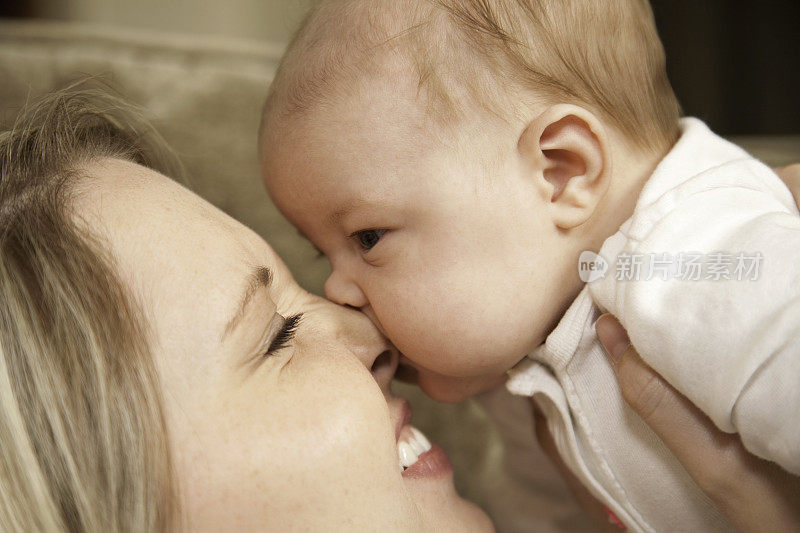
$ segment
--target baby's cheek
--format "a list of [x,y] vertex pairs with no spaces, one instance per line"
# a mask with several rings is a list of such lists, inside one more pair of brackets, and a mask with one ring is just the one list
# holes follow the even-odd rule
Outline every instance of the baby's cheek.
[[406,355],[416,362],[446,374],[450,373],[446,368],[451,365],[461,365],[459,360],[464,352],[464,341],[476,332],[471,323],[473,310],[465,310],[466,306],[459,301],[459,294],[445,291],[438,287],[431,287],[430,280],[426,280],[424,272],[411,276],[403,283],[390,284],[393,290],[375,291],[370,295],[370,306],[363,310],[385,336]]

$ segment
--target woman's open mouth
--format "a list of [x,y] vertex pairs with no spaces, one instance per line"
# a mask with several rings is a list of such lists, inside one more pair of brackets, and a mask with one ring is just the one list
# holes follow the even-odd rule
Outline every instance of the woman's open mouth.
[[443,449],[436,444],[432,444],[420,430],[410,425],[411,417],[411,409],[405,401],[403,407],[403,413],[399,421],[397,435],[397,447],[399,466],[404,478],[418,478],[437,477],[452,473],[452,466]]

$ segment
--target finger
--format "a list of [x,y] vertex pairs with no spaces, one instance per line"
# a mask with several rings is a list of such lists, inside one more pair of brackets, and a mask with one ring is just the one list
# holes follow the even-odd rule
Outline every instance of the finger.
[[604,314],[597,320],[596,329],[599,338],[607,352],[613,368],[617,376],[624,399],[659,435],[665,443],[675,443],[680,447],[687,439],[685,435],[675,435],[673,430],[677,427],[696,425],[701,427],[702,431],[692,431],[691,438],[702,436],[706,439],[710,429],[716,431],[713,424],[709,427],[710,421],[706,423],[707,417],[675,390],[646,364],[631,345],[625,330],[611,314]]
[[800,164],[795,164],[779,168],[775,168],[774,170],[791,191],[794,196],[796,203],[800,205]]
[[800,523],[800,481],[773,464],[755,457],[744,448],[737,435],[721,432],[707,416],[671,386],[645,363],[631,345],[623,328],[612,315],[603,315],[597,322],[597,333],[608,353],[625,400],[653,430],[682,464],[701,489],[711,498],[734,525],[741,529],[757,528],[778,531],[794,528]]
[[[630,406],[657,434],[667,446],[681,452],[699,439],[705,442],[716,438],[717,429],[704,414],[675,390],[646,364],[631,345],[626,332],[613,316],[606,314],[598,319],[596,329],[599,339],[606,349],[618,380],[623,397]],[[692,454],[688,454],[685,460],[693,460]],[[684,458],[678,457],[682,463]]]

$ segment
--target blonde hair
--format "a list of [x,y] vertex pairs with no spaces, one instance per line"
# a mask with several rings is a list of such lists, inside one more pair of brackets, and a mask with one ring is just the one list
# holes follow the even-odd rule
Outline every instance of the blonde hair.
[[175,522],[175,495],[158,379],[148,345],[147,321],[118,275],[113,259],[101,240],[80,222],[79,213],[72,212],[70,198],[74,183],[85,178],[83,170],[92,160],[103,157],[121,157],[147,166],[158,166],[161,141],[129,104],[91,82],[84,82],[50,94],[37,103],[26,106],[11,129],[0,134],[0,530],[93,532],[169,530]]
[[276,111],[284,115],[300,111],[345,89],[346,83],[377,70],[387,51],[408,60],[418,75],[419,87],[434,101],[433,112],[446,122],[468,116],[475,104],[494,114],[515,114],[517,92],[524,91],[547,103],[569,102],[587,107],[624,135],[636,147],[660,151],[672,145],[677,138],[680,108],[667,78],[664,53],[647,0],[403,0],[338,0],[325,2],[309,15],[291,44],[270,91],[261,128]]

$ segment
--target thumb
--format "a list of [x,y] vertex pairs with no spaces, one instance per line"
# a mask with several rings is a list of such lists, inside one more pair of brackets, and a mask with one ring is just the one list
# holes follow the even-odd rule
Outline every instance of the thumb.
[[796,164],[774,169],[774,170],[792,192],[796,202],[800,203],[800,164]]
[[596,332],[606,351],[610,363],[616,375],[624,399],[635,412],[659,434],[664,430],[669,431],[673,425],[671,418],[676,406],[674,405],[680,396],[661,376],[653,371],[640,357],[631,344],[626,331],[612,314],[603,314],[596,323]]
[[605,313],[598,319],[595,327],[599,338],[605,349],[612,366],[616,368],[625,351],[630,347],[630,340],[625,330],[613,315]]

